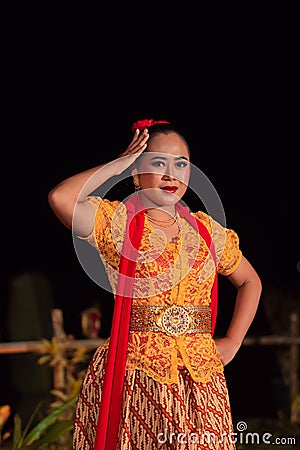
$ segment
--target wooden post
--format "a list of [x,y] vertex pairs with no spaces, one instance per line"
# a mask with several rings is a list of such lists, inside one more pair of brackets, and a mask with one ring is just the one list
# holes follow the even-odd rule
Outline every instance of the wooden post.
[[[297,344],[290,344],[290,385],[289,384],[290,391],[290,405],[296,397],[298,393],[298,387],[299,355],[299,350]],[[295,337],[299,336],[299,318],[297,313],[293,312],[290,316],[290,328],[291,336]]]
[[[64,353],[65,349],[64,345],[66,341],[66,334],[64,330],[63,313],[61,309],[52,309],[51,312],[53,330],[53,334],[57,341],[58,350],[57,357],[59,362],[53,367],[53,386],[55,390],[59,390],[65,393],[66,387],[66,369],[63,363],[64,357]],[[62,446],[66,445],[70,437],[70,431],[68,433],[58,439],[58,443]],[[64,411],[61,415],[60,420],[68,420],[68,411]]]
[[52,309],[51,312],[52,321],[53,333],[58,339],[62,339],[64,340],[66,336],[65,334],[64,327],[63,318],[63,314],[61,309]]
[[58,349],[58,353],[57,357],[61,358],[61,362],[59,362],[54,366],[53,371],[53,385],[54,389],[60,390],[64,393],[65,385],[65,369],[63,363],[63,344],[65,340],[66,336],[64,329],[63,322],[63,314],[61,309],[52,309],[51,313],[53,330],[53,334],[57,340]]

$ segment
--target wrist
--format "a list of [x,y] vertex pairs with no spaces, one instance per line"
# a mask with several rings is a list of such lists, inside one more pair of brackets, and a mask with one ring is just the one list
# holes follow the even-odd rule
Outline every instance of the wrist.
[[226,339],[230,341],[231,346],[237,351],[241,347],[243,340],[243,339],[233,336],[229,335],[231,334],[226,334]]

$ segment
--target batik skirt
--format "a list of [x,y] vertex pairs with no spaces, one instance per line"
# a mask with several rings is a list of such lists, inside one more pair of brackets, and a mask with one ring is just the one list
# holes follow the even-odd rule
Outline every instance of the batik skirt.
[[[223,373],[213,373],[210,381],[206,383],[195,383],[186,368],[178,368],[178,383],[164,384],[154,380],[141,370],[132,370],[126,371],[123,394],[123,405],[120,421],[117,450],[220,450],[235,450],[233,425],[226,381]],[[108,348],[100,346],[96,351],[86,373],[79,395],[74,419],[73,442],[73,450],[93,450],[102,391]]]

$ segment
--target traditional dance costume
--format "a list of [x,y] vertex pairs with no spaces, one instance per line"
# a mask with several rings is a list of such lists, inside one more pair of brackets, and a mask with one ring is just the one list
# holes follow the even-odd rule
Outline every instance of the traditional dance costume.
[[[233,429],[230,405],[224,371],[213,337],[217,306],[216,301],[217,273],[227,276],[234,272],[242,258],[238,236],[233,230],[224,227],[201,210],[192,214],[180,201],[176,207],[176,218],[179,228],[178,238],[170,242],[166,241],[164,234],[154,228],[141,206],[138,194],[134,194],[127,202],[112,201],[91,195],[88,200],[96,210],[94,230],[85,240],[97,248],[115,295],[115,307],[111,335],[96,351],[86,373],[79,396],[74,421],[73,450],[118,450],[197,449],[234,450]],[[126,250],[126,242],[135,241],[131,248]]]

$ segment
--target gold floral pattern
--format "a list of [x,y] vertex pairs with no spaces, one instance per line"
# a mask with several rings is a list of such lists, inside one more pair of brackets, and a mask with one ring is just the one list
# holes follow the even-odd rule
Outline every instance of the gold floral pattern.
[[[211,292],[214,276],[214,262],[205,241],[193,227],[184,219],[177,216],[180,231],[178,241],[169,244],[161,231],[155,230],[146,217],[143,235],[136,264],[136,275],[133,294],[133,305],[149,305],[168,306],[173,305],[210,306]],[[197,382],[208,382],[213,372],[224,372],[213,338],[210,333],[194,333],[175,336],[171,336],[161,331],[134,331],[129,333],[126,370],[140,369],[154,379],[162,383],[177,383],[178,366],[185,366],[189,371],[193,380]],[[118,270],[126,226],[126,207],[122,202],[109,200],[90,195],[89,200],[95,209],[95,223],[93,232],[85,240],[98,249],[102,261],[106,270],[113,292],[117,290]],[[227,276],[234,272],[242,259],[238,235],[232,230],[222,226],[206,213],[200,211],[193,214],[207,227],[211,234],[217,254],[217,268],[219,274]]]

